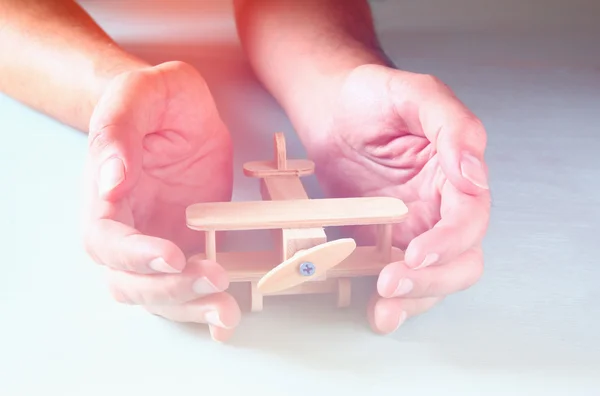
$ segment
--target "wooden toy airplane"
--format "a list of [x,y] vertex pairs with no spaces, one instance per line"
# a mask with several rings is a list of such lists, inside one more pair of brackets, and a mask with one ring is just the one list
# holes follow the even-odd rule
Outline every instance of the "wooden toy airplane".
[[[251,311],[261,311],[263,307],[263,296],[271,295],[321,293],[333,293],[337,295],[337,307],[347,307],[350,303],[352,277],[375,276],[389,263],[403,259],[404,252],[392,246],[392,225],[404,221],[409,211],[401,200],[388,197],[309,199],[300,178],[314,173],[314,162],[302,159],[287,159],[284,135],[278,132],[275,136],[275,160],[250,162],[244,165],[244,175],[260,179],[262,200],[245,202],[218,202],[193,204],[186,209],[187,226],[192,229],[205,232],[205,253],[196,255],[191,260],[209,259],[217,262],[227,271],[231,282],[246,282],[250,284]],[[279,251],[229,252],[216,252],[216,232],[273,229]],[[375,246],[358,246],[351,237],[328,241],[324,227],[353,225],[377,225],[377,238]]]

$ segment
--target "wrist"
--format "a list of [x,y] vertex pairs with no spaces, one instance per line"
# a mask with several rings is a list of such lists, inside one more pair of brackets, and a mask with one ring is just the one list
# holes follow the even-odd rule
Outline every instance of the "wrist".
[[311,124],[326,116],[335,103],[338,92],[348,74],[358,67],[370,64],[392,66],[390,61],[381,49],[374,28],[368,0],[308,0],[300,2],[293,0],[236,0],[236,21],[240,38],[251,65],[257,77],[285,110],[298,132],[312,128]]
[[47,1],[21,0],[7,3],[0,18],[0,53],[11,54],[5,57],[0,56],[0,91],[26,105],[78,130],[87,131],[92,111],[109,81],[117,74],[145,64],[119,47],[75,1]]
[[88,107],[87,114],[91,115],[98,102],[111,82],[122,75],[151,67],[152,65],[126,52],[118,47],[110,45],[100,56],[88,61],[92,63],[87,69],[89,72],[86,85],[90,88],[87,105]]

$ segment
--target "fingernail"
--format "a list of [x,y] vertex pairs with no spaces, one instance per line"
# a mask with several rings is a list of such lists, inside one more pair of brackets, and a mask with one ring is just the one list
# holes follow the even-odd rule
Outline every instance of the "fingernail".
[[413,269],[419,269],[427,267],[433,264],[438,261],[439,257],[439,255],[435,253],[429,253],[431,254],[427,254],[422,263],[418,266]]
[[118,158],[111,158],[102,164],[100,169],[99,180],[99,189],[102,194],[108,193],[117,186],[124,180],[125,176],[125,171],[123,162]]
[[205,277],[201,277],[194,282],[193,287],[194,292],[200,295],[204,295],[216,293],[222,291],[217,288],[209,279]]
[[206,313],[204,318],[207,323],[216,326],[226,328],[226,327],[221,320],[218,311],[214,310],[213,311],[209,311]]
[[461,161],[461,172],[464,178],[465,178],[477,186],[484,189],[489,189],[486,173],[482,164],[477,158],[470,154],[464,154]]
[[180,271],[167,264],[167,263],[163,258],[159,257],[154,259],[149,263],[149,267],[153,270],[157,272],[166,273],[179,273]]
[[409,279],[404,278],[399,281],[397,286],[392,295],[394,297],[402,296],[409,293],[413,288],[414,286],[413,282]]
[[398,322],[394,330],[392,331],[394,332],[406,321],[407,315],[406,311],[401,311],[401,312],[398,318]]

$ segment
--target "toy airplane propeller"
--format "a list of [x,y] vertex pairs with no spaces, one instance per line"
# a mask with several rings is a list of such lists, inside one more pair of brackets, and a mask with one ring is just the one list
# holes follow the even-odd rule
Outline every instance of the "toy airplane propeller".
[[[244,175],[260,179],[262,200],[245,202],[217,202],[193,204],[186,209],[187,226],[191,229],[205,232],[205,253],[193,256],[190,261],[208,259],[219,263],[228,273],[231,282],[245,282],[251,285],[251,311],[262,311],[264,295],[321,293],[336,293],[338,308],[350,305],[351,278],[366,276],[376,276],[388,263],[403,260],[404,252],[392,246],[392,225],[404,221],[409,211],[401,200],[389,197],[309,199],[300,178],[314,173],[314,162],[301,159],[287,159],[284,135],[278,132],[275,136],[275,160],[249,162],[244,165]],[[216,232],[273,229],[279,251],[227,252],[216,252]],[[353,238],[345,238],[329,241],[323,227],[375,225],[377,229],[377,241],[375,246],[357,246]]]

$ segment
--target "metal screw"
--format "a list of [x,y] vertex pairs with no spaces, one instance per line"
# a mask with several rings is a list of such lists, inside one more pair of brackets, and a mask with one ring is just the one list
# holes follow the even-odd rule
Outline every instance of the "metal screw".
[[314,264],[310,262],[303,262],[300,266],[299,268],[301,275],[306,276],[310,276],[314,274],[316,269]]

